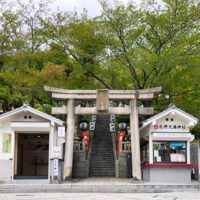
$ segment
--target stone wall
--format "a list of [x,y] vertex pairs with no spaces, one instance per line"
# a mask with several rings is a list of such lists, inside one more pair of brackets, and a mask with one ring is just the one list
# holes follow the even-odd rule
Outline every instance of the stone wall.
[[131,153],[129,152],[120,152],[118,156],[120,157],[118,157],[119,161],[119,177],[122,178],[131,178],[132,174],[131,169],[132,169],[131,158]]
[[84,178],[88,177],[88,166],[86,158],[85,152],[74,152],[73,155],[73,164],[72,177],[75,178]]
[[[193,143],[195,144],[191,144],[190,147],[190,152],[191,164],[198,164],[198,143]],[[196,174],[192,175],[192,178],[197,180],[198,178],[198,165],[196,165],[193,167],[195,169],[195,173]]]

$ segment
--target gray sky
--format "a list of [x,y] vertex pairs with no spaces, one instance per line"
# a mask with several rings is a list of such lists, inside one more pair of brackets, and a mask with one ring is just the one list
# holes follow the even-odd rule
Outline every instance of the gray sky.
[[[60,7],[61,10],[69,11],[73,11],[75,8],[77,12],[80,13],[82,12],[83,8],[86,8],[88,11],[89,16],[93,17],[99,15],[101,11],[101,7],[98,2],[97,0],[55,0],[54,5],[53,3],[54,8],[59,7]],[[127,0],[121,0],[122,2],[126,3],[129,1]],[[139,3],[142,1],[140,0],[136,0],[134,1]]]

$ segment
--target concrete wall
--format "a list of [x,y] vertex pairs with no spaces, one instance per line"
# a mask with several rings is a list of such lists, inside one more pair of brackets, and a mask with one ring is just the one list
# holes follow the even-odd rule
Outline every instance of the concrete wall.
[[[191,164],[198,164],[198,143],[193,143],[195,144],[191,144],[190,147],[190,154]],[[193,178],[197,180],[198,178],[198,165],[193,166],[194,170],[195,168],[195,173]]]
[[153,165],[155,166],[143,166],[142,169],[143,179],[144,181],[153,182],[159,182],[166,183],[164,182],[175,183],[190,184],[191,182],[191,166],[157,166]]
[[5,181],[9,180],[11,173],[11,161],[9,160],[1,160],[0,158],[0,181]]

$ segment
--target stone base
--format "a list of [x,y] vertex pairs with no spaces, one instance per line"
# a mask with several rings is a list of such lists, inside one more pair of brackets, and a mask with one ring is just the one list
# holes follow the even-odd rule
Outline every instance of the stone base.
[[73,163],[72,178],[84,178],[88,177],[89,165],[88,161],[86,160],[86,156],[84,152],[74,152],[73,157]]
[[131,178],[132,176],[132,164],[131,160],[128,159],[128,157],[131,158],[131,152],[120,152],[119,155],[119,177],[122,178]]
[[142,167],[142,171],[143,181],[151,182],[170,183],[174,183],[191,184],[191,166],[189,165],[146,165]]

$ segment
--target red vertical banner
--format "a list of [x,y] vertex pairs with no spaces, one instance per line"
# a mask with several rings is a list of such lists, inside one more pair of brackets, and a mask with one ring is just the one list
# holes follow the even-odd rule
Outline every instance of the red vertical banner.
[[82,134],[86,144],[86,153],[88,153],[89,137],[89,133],[87,132],[82,132]]
[[120,150],[119,149],[119,143],[121,139],[122,141],[125,135],[125,132],[119,132],[118,135],[118,143],[117,152],[118,154]]

